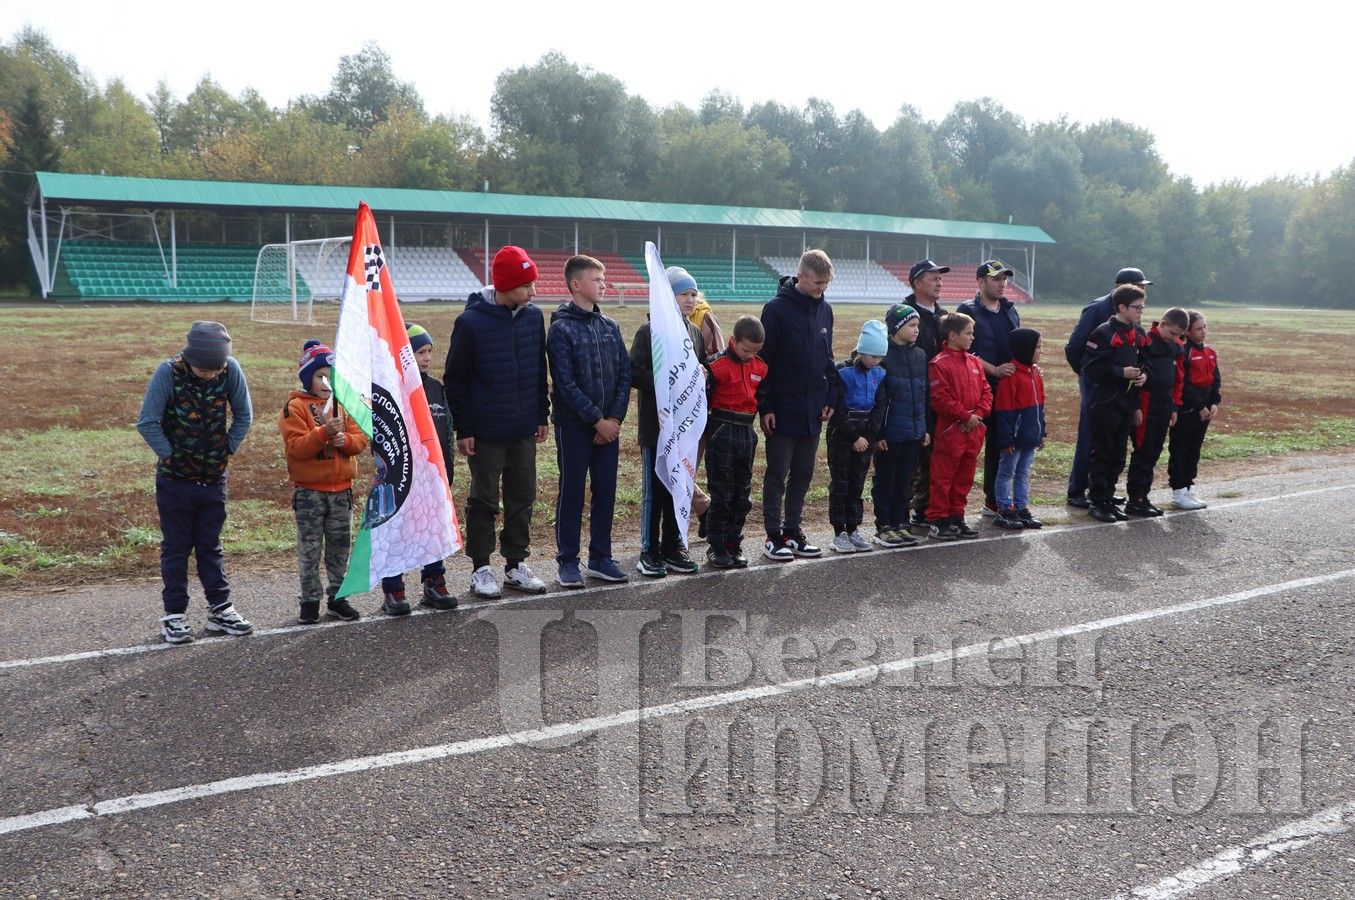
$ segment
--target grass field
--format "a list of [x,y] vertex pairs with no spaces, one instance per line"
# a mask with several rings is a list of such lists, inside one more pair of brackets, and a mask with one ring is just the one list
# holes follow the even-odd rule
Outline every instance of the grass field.
[[[295,530],[276,417],[296,380],[297,360],[305,337],[333,341],[334,322],[313,328],[252,323],[244,305],[20,306],[0,308],[0,372],[6,392],[4,429],[0,429],[0,581],[10,586],[155,573],[159,538],[153,497],[153,459],[133,426],[147,379],[161,360],[178,351],[193,319],[217,319],[228,325],[255,403],[255,426],[231,465],[230,514],[225,539],[232,569],[291,564]],[[1295,451],[1355,445],[1355,313],[1267,310],[1230,306],[1208,309],[1211,343],[1220,351],[1225,406],[1206,443],[1204,480],[1221,467]],[[1077,393],[1074,377],[1062,359],[1062,347],[1079,311],[1072,305],[1036,305],[1022,309],[1023,323],[1044,332],[1050,442],[1037,459],[1031,491],[1037,504],[1061,505],[1076,425]],[[633,410],[624,428],[616,534],[619,544],[638,540],[639,472]],[[553,445],[539,452],[540,491],[534,523],[536,554],[550,557],[555,465]],[[436,337],[437,372],[458,305],[410,305],[406,311]],[[862,321],[883,316],[882,306],[837,306],[835,345],[842,357],[853,347]],[[806,521],[820,523],[826,512],[827,476],[822,454]],[[643,303],[612,311],[628,340],[645,318]],[[716,311],[727,332],[738,314],[757,314],[758,305],[721,305]],[[464,460],[458,460],[457,484],[469,483]],[[750,534],[759,532],[756,507]]]

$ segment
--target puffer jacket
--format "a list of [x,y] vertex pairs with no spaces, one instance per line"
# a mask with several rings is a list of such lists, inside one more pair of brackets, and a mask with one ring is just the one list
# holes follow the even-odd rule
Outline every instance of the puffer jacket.
[[886,371],[886,388],[889,404],[882,436],[886,441],[905,441],[922,440],[928,432],[929,413],[927,360],[924,350],[916,343],[904,345],[891,343],[881,367]]
[[826,298],[814,299],[797,290],[795,276],[781,278],[778,294],[762,308],[761,319],[765,333],[765,341],[759,354],[769,368],[760,399],[760,414],[774,413],[776,417],[775,434],[779,436],[818,436],[822,425],[821,412],[831,404],[835,392],[836,364],[832,349],[834,314]]
[[494,301],[494,290],[488,287],[469,296],[466,309],[455,319],[442,381],[456,437],[502,442],[534,435],[538,428],[547,424],[549,411],[544,320],[541,310],[530,302],[512,311]]
[[608,418],[623,421],[627,411],[632,379],[629,355],[617,323],[596,308],[588,312],[569,301],[561,304],[552,314],[546,342],[551,377],[555,424],[574,422],[591,427],[601,419]]

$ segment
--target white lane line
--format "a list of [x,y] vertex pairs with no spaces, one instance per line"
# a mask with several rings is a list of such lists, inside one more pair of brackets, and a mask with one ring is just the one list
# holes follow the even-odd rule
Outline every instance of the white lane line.
[[1210,883],[1230,878],[1273,859],[1303,848],[1329,837],[1350,832],[1355,826],[1355,800],[1321,810],[1307,818],[1288,823],[1239,845],[1227,848],[1211,857],[1152,884],[1139,887],[1128,894],[1116,894],[1114,900],[1170,900],[1190,895]]
[[250,775],[79,805],[61,807],[0,819],[0,834],[31,830],[72,821],[116,815],[191,800],[352,773],[371,771],[453,757],[467,756],[518,745],[529,745],[649,720],[783,696],[820,688],[865,683],[926,664],[942,663],[1121,626],[1246,602],[1257,598],[1355,577],[1355,568],[1293,580],[1224,595],[1110,617],[902,659],[817,676],[698,697],[545,727],[426,747],[355,758],[326,764]]
[[[914,547],[860,554],[868,558],[878,554],[950,550],[1003,540],[1046,539],[1093,529],[1140,526],[1184,515],[1195,515],[1355,489],[1355,484],[1344,484],[1266,497],[1215,503],[1201,511],[1176,511],[1165,519],[1137,519],[1116,523],[1093,522],[1071,526],[1060,526],[1034,531],[1000,533],[966,541],[939,543],[926,541]],[[131,656],[174,649],[187,652],[197,649],[229,645],[238,639],[224,636],[197,640],[188,645],[142,644],[39,657],[0,660],[0,671],[53,665],[106,657]],[[500,600],[460,603],[453,614],[561,598],[578,598],[645,585],[661,586],[664,582],[644,580],[620,584],[590,586],[584,590],[561,590],[535,595],[510,595]],[[766,562],[740,570],[706,570],[695,575],[678,576],[683,584],[697,580],[847,561],[857,558],[858,554],[826,554],[822,558],[796,559],[793,563]],[[256,629],[249,638],[254,639],[284,635],[315,632],[323,629],[360,626],[401,621],[373,613],[357,621],[325,621],[315,625],[295,625]],[[412,616],[447,614],[443,611],[415,609]]]

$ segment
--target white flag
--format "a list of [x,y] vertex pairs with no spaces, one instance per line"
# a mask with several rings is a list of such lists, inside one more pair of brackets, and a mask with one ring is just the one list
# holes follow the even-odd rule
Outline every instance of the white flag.
[[693,345],[656,247],[652,242],[646,242],[646,257],[650,290],[649,307],[653,372],[660,431],[655,458],[655,470],[673,498],[679,536],[686,547],[699,446],[707,421],[706,380],[699,349]]

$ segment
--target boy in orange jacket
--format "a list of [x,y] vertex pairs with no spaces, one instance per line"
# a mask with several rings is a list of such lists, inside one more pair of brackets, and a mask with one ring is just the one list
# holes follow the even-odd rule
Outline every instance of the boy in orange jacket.
[[318,623],[322,590],[319,569],[322,556],[328,580],[327,608],[330,615],[351,621],[361,617],[346,599],[335,598],[346,571],[351,541],[352,481],[357,472],[356,456],[368,447],[368,438],[334,401],[330,382],[334,353],[316,339],[305,341],[299,367],[299,378],[304,390],[292,390],[278,421],[284,443],[288,474],[295,485],[293,503],[297,526],[300,589],[300,624]]
[[942,541],[977,537],[978,533],[965,524],[964,515],[967,496],[972,486],[978,457],[985,435],[983,420],[989,416],[993,403],[992,391],[980,360],[968,351],[974,340],[974,319],[962,313],[952,313],[942,320],[939,333],[944,345],[929,364],[929,385],[931,402],[937,416],[933,443],[928,504],[929,538]]

